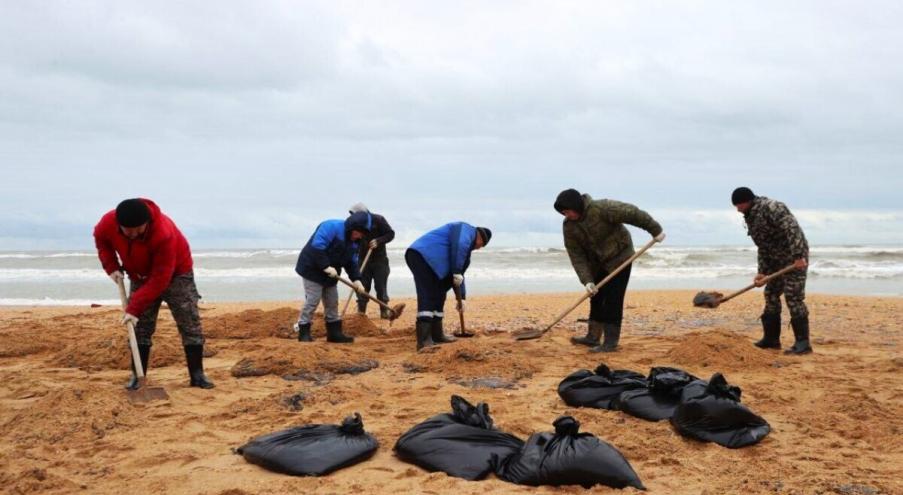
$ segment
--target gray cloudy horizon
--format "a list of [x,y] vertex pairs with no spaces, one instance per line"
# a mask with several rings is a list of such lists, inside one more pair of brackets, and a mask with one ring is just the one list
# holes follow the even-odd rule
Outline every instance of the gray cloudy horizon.
[[797,213],[812,244],[903,243],[903,159],[903,5],[898,2],[759,2],[743,5],[721,2],[221,2],[0,2],[0,158],[4,179],[0,185],[0,249],[83,249],[91,246],[90,227],[124,197],[149,196],[174,218],[197,247],[292,247],[304,242],[320,219],[340,217],[357,200],[385,214],[406,240],[438,224],[459,219],[492,227],[502,245],[555,243],[561,218],[550,208],[556,194],[567,187],[636,204],[662,221],[671,242],[684,245],[749,243],[728,196],[740,184],[785,202]]

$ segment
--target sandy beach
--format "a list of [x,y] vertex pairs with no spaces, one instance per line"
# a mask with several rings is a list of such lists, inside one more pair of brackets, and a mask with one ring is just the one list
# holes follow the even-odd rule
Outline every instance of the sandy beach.
[[[584,493],[582,487],[519,487],[492,477],[475,483],[425,471],[394,458],[391,447],[403,432],[429,416],[448,411],[451,394],[487,403],[497,426],[524,439],[535,431],[548,431],[558,415],[573,415],[588,430],[621,450],[652,494],[788,493],[903,494],[903,356],[900,351],[903,299],[809,295],[814,354],[795,358],[750,345],[760,334],[761,294],[747,294],[717,309],[693,309],[691,291],[629,291],[621,351],[612,355],[591,354],[568,343],[568,338],[586,327],[575,320],[586,315],[580,307],[540,341],[514,342],[507,332],[547,322],[574,300],[575,294],[515,295],[472,297],[466,315],[468,327],[478,335],[427,353],[414,353],[414,302],[409,300],[406,313],[390,327],[387,321],[347,317],[346,330],[358,338],[353,345],[326,344],[320,320],[312,345],[293,341],[290,326],[297,316],[297,302],[201,304],[208,344],[207,373],[217,386],[211,391],[189,388],[182,350],[171,316],[162,310],[148,374],[153,384],[165,387],[172,400],[144,405],[130,405],[122,388],[129,375],[127,350],[116,307],[2,308],[0,314],[0,486],[2,493],[182,493],[224,495],[295,493]],[[647,373],[652,366],[677,366],[705,379],[718,371],[743,390],[743,403],[770,422],[773,432],[757,446],[735,450],[682,438],[667,422],[650,423],[619,412],[567,407],[556,394],[557,383],[569,373],[601,364]],[[269,472],[246,462],[232,450],[255,436],[306,423],[338,423],[353,412],[361,412],[366,430],[381,443],[373,459],[322,478],[297,478]],[[451,303],[445,329],[449,333],[458,327]],[[785,322],[783,345],[793,343]],[[594,487],[592,493],[616,492],[606,487]]]

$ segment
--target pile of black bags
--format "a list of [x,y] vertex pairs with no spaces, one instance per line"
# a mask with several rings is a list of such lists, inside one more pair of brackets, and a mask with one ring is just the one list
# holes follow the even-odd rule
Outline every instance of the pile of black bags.
[[370,458],[378,448],[378,440],[365,432],[361,415],[356,413],[343,421],[341,425],[321,424],[303,426],[276,432],[255,438],[237,449],[237,453],[241,454],[247,461],[273,471],[298,476],[321,476],[342,468],[356,464]]
[[558,386],[558,394],[566,404],[577,407],[589,407],[603,409],[614,409],[614,405],[621,393],[628,390],[643,389],[647,387],[646,377],[639,373],[627,370],[611,370],[604,364],[600,364],[594,371],[582,370],[573,373],[564,379]]
[[626,391],[619,396],[615,408],[633,416],[650,421],[656,421],[669,419],[680,402],[684,386],[699,379],[680,369],[665,367],[654,367],[651,371],[645,388]]

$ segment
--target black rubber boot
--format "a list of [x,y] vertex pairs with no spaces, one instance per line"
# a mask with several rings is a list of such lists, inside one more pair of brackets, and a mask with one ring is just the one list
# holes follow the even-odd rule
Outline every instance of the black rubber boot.
[[206,377],[203,367],[203,345],[186,345],[184,347],[186,358],[190,379],[190,386],[206,389],[214,388],[214,384]]
[[[388,309],[384,307],[380,306],[380,318],[383,319],[387,319],[385,320],[391,319],[392,315],[392,312]],[[385,304],[388,304],[388,301],[384,301]]]
[[367,302],[365,299],[363,302],[359,301],[357,303],[357,314],[362,315],[366,315]]
[[809,325],[808,316],[791,318],[791,326],[794,332],[795,342],[791,348],[785,351],[785,354],[793,354],[798,355],[811,353],[812,349],[809,340]]
[[298,342],[312,342],[313,340],[311,333],[311,323],[301,324],[296,323],[296,327],[298,331]]
[[[147,375],[148,371],[149,355],[151,346],[149,345],[138,344],[139,356],[145,376]],[[138,387],[138,380],[137,373],[134,367],[134,360],[132,363],[132,369],[133,373],[131,378],[124,388],[135,391]]]
[[327,322],[326,323],[327,341],[333,343],[354,343],[354,337],[345,335],[342,331],[342,320],[337,320],[339,321]]
[[781,318],[781,314],[762,314],[761,318],[763,330],[763,338],[753,344],[756,346],[763,349],[780,349]]
[[435,345],[431,337],[432,325],[432,317],[431,319],[417,320],[415,328],[416,332],[417,344],[416,348],[418,351],[425,347],[430,347]]
[[590,320],[588,323],[587,334],[583,337],[571,337],[570,342],[575,345],[583,345],[591,347],[598,347],[602,332],[602,323]]
[[443,327],[443,318],[435,317],[432,320],[430,336],[432,340],[435,344],[439,344],[455,342],[458,339],[453,336],[444,334]]
[[619,342],[621,328],[620,324],[606,323],[597,324],[601,325],[604,333],[604,339],[602,345],[598,345],[592,348],[590,351],[595,353],[604,352],[616,352]]

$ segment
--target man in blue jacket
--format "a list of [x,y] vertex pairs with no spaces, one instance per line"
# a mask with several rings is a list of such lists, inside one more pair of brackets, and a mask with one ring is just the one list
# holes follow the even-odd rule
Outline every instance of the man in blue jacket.
[[298,341],[311,342],[311,322],[314,311],[322,299],[324,308],[328,342],[343,343],[352,343],[354,338],[343,334],[341,318],[338,309],[338,299],[337,280],[344,266],[358,293],[364,292],[356,257],[357,242],[369,233],[369,216],[363,212],[351,214],[346,220],[326,220],[319,225],[300,253],[295,270],[302,277],[305,291],[305,302],[295,327],[298,332]]
[[437,344],[453,342],[456,338],[445,335],[442,326],[446,296],[449,289],[453,287],[461,296],[457,309],[463,313],[466,290],[464,282],[464,274],[470,263],[471,252],[487,245],[493,233],[486,227],[475,227],[463,222],[452,222],[430,231],[419,238],[406,250],[405,259],[414,276],[417,295],[418,312],[416,326],[417,350]]

